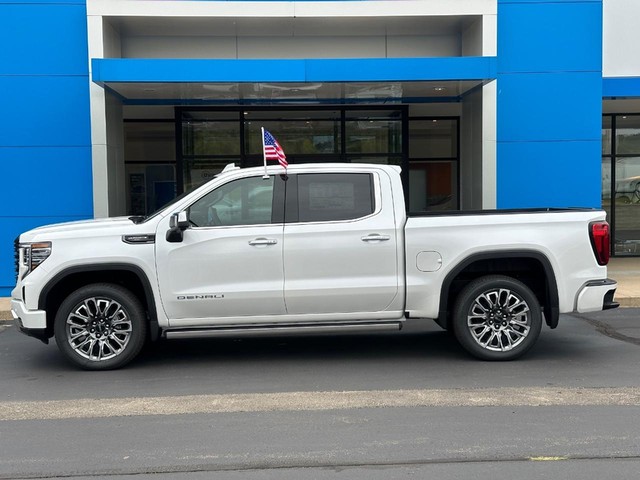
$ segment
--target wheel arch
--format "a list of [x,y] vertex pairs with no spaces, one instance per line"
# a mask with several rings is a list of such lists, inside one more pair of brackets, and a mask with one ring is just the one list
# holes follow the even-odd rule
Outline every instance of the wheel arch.
[[70,267],[58,273],[51,279],[47,283],[40,293],[38,300],[38,308],[46,312],[46,328],[45,335],[50,339],[53,335],[53,327],[56,314],[61,304],[67,296],[78,288],[87,284],[105,282],[120,285],[128,289],[139,298],[147,314],[151,339],[156,340],[159,334],[159,327],[156,306],[152,287],[148,277],[141,267],[132,264],[120,263],[109,263],[107,264],[92,264]]
[[488,275],[499,274],[510,276],[519,280],[529,287],[537,297],[542,307],[547,325],[552,329],[557,327],[559,318],[559,297],[555,273],[549,259],[543,254],[537,251],[519,250],[512,251],[486,252],[470,255],[463,260],[447,274],[443,282],[440,297],[440,304],[437,322],[440,326],[446,329],[450,328],[451,312],[457,296],[465,285],[477,278]]

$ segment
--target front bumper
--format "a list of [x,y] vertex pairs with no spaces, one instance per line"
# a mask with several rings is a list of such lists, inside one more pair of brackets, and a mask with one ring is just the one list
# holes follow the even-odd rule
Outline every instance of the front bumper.
[[585,313],[616,308],[620,305],[613,300],[617,284],[616,280],[608,279],[602,280],[592,281],[585,284],[578,294],[576,302],[576,306],[575,310],[580,313]]
[[28,310],[21,300],[13,299],[11,301],[11,311],[12,315],[16,321],[21,332],[29,336],[37,338],[46,343],[48,343],[49,334],[47,331],[46,312],[42,310]]

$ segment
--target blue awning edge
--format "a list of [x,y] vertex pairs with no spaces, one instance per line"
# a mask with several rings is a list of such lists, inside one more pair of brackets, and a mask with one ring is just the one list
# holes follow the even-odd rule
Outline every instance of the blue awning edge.
[[609,77],[607,78],[603,78],[603,98],[640,98],[640,77]]
[[92,82],[102,86],[108,83],[183,83],[196,82],[205,83],[228,82],[353,82],[463,80],[489,80],[497,78],[496,57],[439,57],[435,58],[387,58],[365,59],[164,59],[92,59]]

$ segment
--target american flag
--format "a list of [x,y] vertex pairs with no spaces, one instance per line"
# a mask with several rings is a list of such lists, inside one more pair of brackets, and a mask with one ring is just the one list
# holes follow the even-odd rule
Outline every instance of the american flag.
[[288,165],[285,154],[282,148],[275,138],[268,131],[263,129],[263,147],[264,155],[266,160],[277,160],[282,167],[286,168]]

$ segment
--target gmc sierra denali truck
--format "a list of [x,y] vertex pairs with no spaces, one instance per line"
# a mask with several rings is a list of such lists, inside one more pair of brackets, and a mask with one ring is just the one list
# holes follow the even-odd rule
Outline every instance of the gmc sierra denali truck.
[[407,216],[399,167],[380,165],[326,164],[290,166],[285,173],[281,166],[241,169],[230,164],[219,176],[147,217],[113,218],[67,223],[38,228],[22,234],[16,241],[17,285],[12,292],[11,309],[21,331],[46,342],[53,336],[65,357],[85,370],[119,368],[134,359],[148,339],[252,335],[400,331],[406,319],[431,319],[452,333],[468,353],[483,360],[509,360],[521,356],[535,344],[543,323],[555,329],[561,312],[591,312],[618,306],[613,300],[617,282],[607,279],[609,228],[603,211],[589,209],[493,211],[434,213]]

